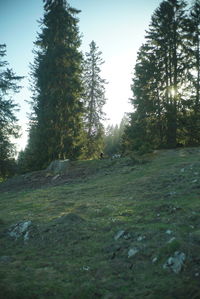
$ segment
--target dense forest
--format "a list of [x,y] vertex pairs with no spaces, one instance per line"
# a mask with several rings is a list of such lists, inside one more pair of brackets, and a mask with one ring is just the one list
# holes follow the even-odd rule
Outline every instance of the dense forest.
[[15,155],[14,146],[9,138],[18,136],[19,130],[15,113],[16,107],[12,94],[20,90],[19,82],[22,77],[15,75],[12,69],[8,69],[5,58],[7,45],[1,44],[0,50],[0,177],[4,178],[16,172],[25,172],[45,168],[53,159],[97,159],[102,151],[108,157],[117,154],[127,154],[131,152],[144,153],[154,149],[169,148],[174,148],[178,146],[199,146],[200,140],[200,0],[195,0],[189,8],[184,0],[163,0],[152,16],[150,25],[146,32],[144,44],[139,49],[131,86],[133,111],[122,120],[120,125],[104,127],[105,116],[103,110],[106,100],[105,93],[107,81],[101,77],[101,65],[104,63],[101,52],[94,40],[90,43],[88,52],[84,54],[80,51],[81,39],[78,24],[78,15],[80,11],[72,7],[64,0],[44,0],[44,15],[40,23],[40,31],[34,44],[35,61],[31,66],[31,87],[33,94],[31,102],[32,112],[29,122],[29,135],[27,147],[19,153],[18,160],[13,159]]

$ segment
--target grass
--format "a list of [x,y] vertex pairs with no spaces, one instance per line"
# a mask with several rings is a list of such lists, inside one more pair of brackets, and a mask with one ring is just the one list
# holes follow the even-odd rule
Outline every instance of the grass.
[[[40,298],[105,298],[147,298],[151,299],[170,298],[200,298],[200,287],[199,282],[200,272],[199,235],[200,225],[199,220],[200,208],[199,204],[200,188],[200,152],[198,148],[162,151],[144,157],[144,161],[148,163],[126,158],[117,160],[87,161],[74,162],[69,171],[67,179],[56,185],[45,185],[41,188],[29,188],[30,184],[18,190],[12,182],[10,190],[4,188],[4,182],[0,186],[0,298]],[[14,240],[8,236],[7,231],[12,224],[28,220],[32,220],[31,237],[26,243],[22,238]],[[163,263],[178,250],[186,254],[186,261],[181,272],[177,274],[163,269]],[[128,251],[132,248],[137,248],[138,252],[135,256],[128,258]],[[125,235],[117,240],[113,239],[120,230],[125,230]],[[171,230],[171,234],[166,234],[167,230]],[[176,239],[169,243],[172,237]],[[36,172],[33,180],[37,178]],[[152,262],[155,257],[157,262]],[[19,176],[16,182],[20,182]],[[9,181],[5,184],[9,187]]]

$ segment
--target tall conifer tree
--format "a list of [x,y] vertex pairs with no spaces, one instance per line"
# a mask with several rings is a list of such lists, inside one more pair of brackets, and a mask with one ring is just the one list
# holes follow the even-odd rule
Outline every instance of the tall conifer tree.
[[196,145],[200,143],[200,137],[199,133],[200,127],[200,0],[195,0],[190,10],[189,18],[186,23],[187,25],[187,42],[186,46],[188,55],[188,67],[189,67],[187,75],[188,80],[187,85],[187,89],[189,92],[188,104],[187,119],[185,121],[187,129],[188,137],[188,143],[191,145]]
[[78,20],[76,16],[79,12],[77,9],[71,8],[65,0],[46,0],[44,6],[45,10],[44,17],[40,24],[42,31],[39,35],[35,44],[38,49],[34,51],[36,56],[32,69],[33,87],[35,92],[33,102],[33,114],[29,138],[29,144],[27,148],[27,154],[31,152],[33,159],[32,163],[35,168],[43,167],[53,159],[62,159],[66,158],[75,159],[80,155],[81,145],[81,133],[82,111],[81,95],[82,91],[81,82],[81,66],[82,56],[78,49],[80,45],[80,38],[78,28]]
[[149,146],[156,148],[165,146],[170,147],[175,147],[180,138],[180,117],[185,99],[180,91],[186,80],[186,73],[188,68],[187,64],[185,46],[185,13],[186,3],[182,0],[164,0],[153,14],[150,26],[146,36],[146,43],[140,49],[135,69],[135,75],[133,79],[132,91],[134,96],[132,101],[136,112],[132,114],[130,127],[126,129],[127,136],[132,147],[138,149],[142,147]]
[[19,136],[19,127],[17,124],[17,119],[15,113],[18,108],[11,97],[11,92],[14,93],[18,92],[20,88],[18,83],[23,77],[16,76],[11,69],[5,67],[9,64],[3,59],[6,54],[6,45],[2,44],[0,46],[0,178],[9,175],[10,171],[11,160],[14,159],[15,148],[10,139],[11,137],[15,138]]
[[99,49],[93,40],[90,44],[90,51],[86,54],[86,58],[84,61],[83,84],[84,86],[84,98],[85,114],[84,123],[86,134],[86,147],[85,152],[87,158],[94,158],[99,156],[99,154],[103,149],[103,138],[104,134],[102,121],[104,118],[103,106],[104,106],[106,101],[105,94],[105,88],[106,80],[101,78],[101,71],[100,67],[104,62],[101,57],[102,53]]

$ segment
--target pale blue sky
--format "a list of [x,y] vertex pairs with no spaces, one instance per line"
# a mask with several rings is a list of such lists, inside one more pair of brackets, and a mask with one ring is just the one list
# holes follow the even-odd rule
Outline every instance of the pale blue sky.
[[[112,124],[119,123],[125,112],[129,112],[132,108],[128,101],[131,96],[130,86],[138,49],[144,41],[145,30],[147,30],[150,22],[151,16],[162,0],[69,0],[68,3],[72,6],[82,11],[79,15],[80,20],[79,25],[80,32],[83,36],[81,49],[84,53],[88,50],[90,41],[94,40],[99,48],[102,52],[102,58],[106,61],[102,68],[102,77],[106,79],[109,83],[106,87],[106,91],[107,103],[105,107],[105,111]],[[21,124],[25,131],[28,120],[26,115],[29,110],[29,105],[24,101],[30,99],[31,94],[28,89],[29,69],[29,63],[33,61],[33,43],[36,39],[36,33],[40,30],[37,20],[43,17],[43,4],[42,0],[0,0],[0,43],[5,43],[7,46],[7,60],[14,71],[19,75],[27,76],[22,83],[24,87],[20,93],[15,97],[16,101],[21,106],[21,110],[18,116]],[[24,138],[20,140],[20,147],[24,147],[26,141],[26,137],[24,133]]]

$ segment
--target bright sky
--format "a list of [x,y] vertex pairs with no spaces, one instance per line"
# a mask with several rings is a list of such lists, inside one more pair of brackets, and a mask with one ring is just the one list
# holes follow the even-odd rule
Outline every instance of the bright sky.
[[[107,103],[104,109],[109,120],[107,123],[115,124],[120,122],[125,112],[133,111],[128,99],[132,96],[130,87],[138,50],[144,41],[145,32],[148,28],[153,13],[162,1],[160,0],[70,0],[67,2],[73,7],[82,11],[79,15],[79,29],[82,36],[82,44],[81,49],[84,53],[88,51],[90,42],[94,40],[99,48],[102,52],[102,57],[105,62],[102,68],[102,77],[110,83],[106,85],[106,93]],[[18,144],[18,149],[24,148],[27,140],[27,135],[26,131],[28,120],[27,113],[30,113],[30,107],[26,101],[30,100],[31,94],[29,87],[29,74],[30,70],[29,65],[33,60],[33,44],[40,29],[37,20],[43,17],[43,0],[0,0],[0,44],[7,44],[7,55],[6,59],[16,74],[26,77],[21,84],[24,86],[20,93],[15,97],[15,101],[19,104],[21,108],[18,116],[23,135]]]

